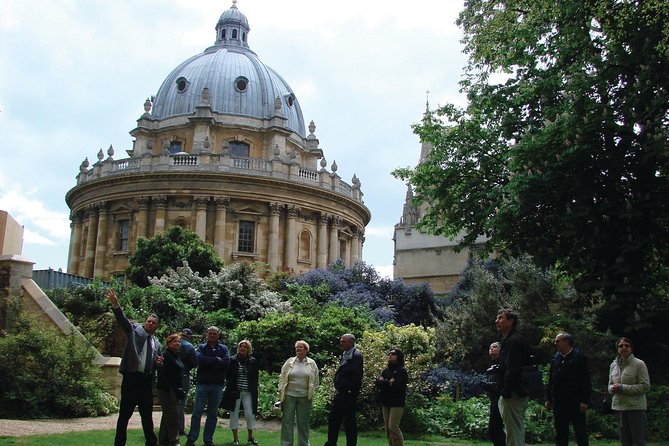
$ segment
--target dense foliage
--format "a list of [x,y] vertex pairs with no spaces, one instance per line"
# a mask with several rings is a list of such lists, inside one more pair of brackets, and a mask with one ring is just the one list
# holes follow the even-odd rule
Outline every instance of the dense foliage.
[[151,277],[160,277],[170,269],[175,269],[181,266],[185,260],[192,270],[202,275],[207,275],[209,271],[218,272],[223,264],[211,245],[202,240],[196,233],[178,226],[171,226],[164,232],[156,235],[150,239],[139,238],[135,252],[129,258],[129,265],[126,272],[130,281],[135,284],[142,287],[148,286]]
[[286,287],[288,295],[300,292],[299,288],[291,287],[291,283],[309,287],[308,291],[318,304],[329,303],[347,307],[358,307],[363,306],[369,309],[380,322],[391,322],[401,326],[411,323],[430,326],[442,317],[441,310],[438,306],[432,291],[426,284],[406,285],[401,279],[395,280],[381,278],[373,267],[357,261],[352,267],[345,267],[340,260],[323,269],[315,269],[293,278],[288,277],[279,288]]
[[470,56],[462,86],[468,102],[464,109],[450,104],[426,115],[415,131],[434,148],[427,160],[415,169],[401,169],[395,174],[413,184],[416,200],[429,206],[420,226],[436,234],[454,236],[464,233],[463,245],[468,245],[480,236],[488,237],[488,247],[512,255],[528,253],[543,267],[559,264],[572,276],[584,307],[597,306],[599,329],[628,334],[642,341],[644,351],[661,350],[659,356],[668,357],[666,345],[655,341],[669,336],[669,300],[666,289],[669,254],[669,82],[669,3],[662,0],[637,2],[602,0],[473,0],[466,3],[458,21],[464,33],[465,52]]
[[10,301],[9,310],[10,323],[8,330],[0,333],[0,418],[84,417],[110,414],[117,409],[117,403],[114,397],[105,392],[105,383],[102,377],[100,368],[92,362],[94,354],[87,342],[74,335],[64,335],[22,311],[18,300]]
[[[200,336],[210,323],[224,328],[224,341],[234,352],[234,345],[243,338],[250,339],[261,368],[260,417],[274,417],[279,415],[272,407],[277,395],[277,380],[280,367],[286,359],[294,355],[294,341],[304,338],[311,346],[310,356],[316,360],[321,370],[321,383],[314,400],[311,421],[314,426],[324,426],[333,392],[332,382],[340,351],[338,340],[343,333],[352,332],[365,359],[364,377],[357,415],[362,428],[377,429],[381,426],[381,411],[372,401],[374,380],[386,365],[388,349],[396,346],[405,352],[410,379],[406,407],[402,425],[403,431],[485,439],[488,401],[482,392],[482,372],[488,367],[487,346],[498,337],[493,321],[499,306],[513,306],[521,315],[520,329],[536,348],[536,354],[544,368],[554,348],[551,342],[556,333],[565,330],[571,332],[590,359],[595,391],[588,419],[591,432],[598,437],[615,437],[617,431],[605,390],[608,366],[613,356],[613,334],[597,332],[594,319],[595,308],[577,309],[578,298],[570,277],[556,268],[541,268],[528,255],[488,261],[473,261],[447,299],[438,304],[431,293],[422,294],[418,287],[406,287],[401,282],[380,279],[373,269],[363,264],[346,267],[339,263],[298,276],[282,273],[269,274],[265,282],[258,277],[267,271],[260,265],[227,265],[219,272],[201,276],[184,265],[154,281],[150,287],[116,285],[122,307],[131,318],[142,320],[147,313],[156,312],[161,318],[160,337],[189,325]],[[118,356],[124,341],[109,313],[102,284],[97,283],[85,288],[74,288],[52,292],[53,299],[84,331],[94,329],[97,320],[101,326],[96,335]],[[553,437],[552,414],[539,403],[531,402],[527,417],[528,441],[551,441]],[[649,398],[649,419],[666,416],[669,405],[653,371],[654,361],[641,355],[650,364],[653,386]],[[650,421],[648,430],[654,438],[662,438],[666,430],[662,423]],[[425,324],[399,323],[401,317],[429,321]],[[398,302],[410,309],[405,316],[394,311]],[[378,308],[387,307],[390,317],[381,317]],[[433,310],[422,311],[423,298]],[[192,404],[192,390],[187,403]]]

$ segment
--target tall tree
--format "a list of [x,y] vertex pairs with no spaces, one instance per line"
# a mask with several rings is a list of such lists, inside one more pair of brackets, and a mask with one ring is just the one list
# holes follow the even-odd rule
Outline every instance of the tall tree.
[[139,286],[145,287],[149,285],[149,277],[160,277],[170,269],[175,270],[183,265],[183,261],[187,261],[190,268],[202,276],[208,275],[209,271],[219,272],[223,264],[211,245],[205,242],[195,232],[176,226],[171,226],[163,233],[158,234],[149,239],[139,238],[136,251],[129,257],[129,266],[126,271],[131,282]]
[[417,201],[430,206],[419,225],[433,233],[452,237],[465,232],[461,245],[471,244],[480,234],[488,237],[488,248],[499,248],[511,254],[530,253],[543,267],[559,263],[576,277],[576,287],[592,302],[606,300],[604,320],[614,331],[643,330],[643,325],[668,304],[659,296],[669,256],[669,2],[661,0],[468,0],[458,20],[469,59],[461,85],[469,103],[464,109],[450,104],[427,114],[415,131],[434,148],[427,160],[414,169],[399,169],[393,174],[412,183]]

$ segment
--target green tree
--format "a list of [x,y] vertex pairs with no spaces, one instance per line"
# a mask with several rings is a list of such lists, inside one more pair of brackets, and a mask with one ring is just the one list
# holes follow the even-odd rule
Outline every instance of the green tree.
[[[480,235],[488,237],[488,249],[498,248],[510,254],[529,253],[544,267],[559,263],[571,273],[586,305],[606,301],[600,321],[617,333],[637,330],[640,336],[659,316],[667,320],[667,298],[658,296],[669,258],[669,77],[669,3],[661,0],[633,1],[593,0],[468,0],[458,20],[469,60],[462,86],[469,103],[463,110],[451,104],[427,115],[415,131],[434,147],[428,159],[415,169],[399,169],[394,174],[412,183],[417,201],[430,205],[419,226],[436,234],[455,236],[464,232],[462,245],[469,245]],[[506,80],[496,84],[491,75],[502,73]]]
[[224,263],[217,255],[212,246],[201,239],[196,233],[178,226],[172,226],[163,233],[158,234],[149,239],[142,238],[138,240],[136,251],[130,256],[127,274],[131,282],[139,286],[145,287],[149,285],[149,277],[160,277],[170,269],[175,269],[183,265],[184,261],[188,263],[191,269],[201,275],[207,275],[209,271],[218,272]]
[[8,306],[10,323],[7,330],[0,335],[0,418],[36,418],[55,417],[62,418],[106,415],[117,409],[116,399],[105,392],[105,383],[99,366],[92,363],[95,354],[86,341],[73,334],[66,335],[47,325],[41,320],[23,311],[19,299],[11,299]]

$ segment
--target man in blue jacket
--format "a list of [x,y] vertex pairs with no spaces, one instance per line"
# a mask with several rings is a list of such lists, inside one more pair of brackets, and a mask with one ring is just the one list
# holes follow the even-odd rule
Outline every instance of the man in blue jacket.
[[[179,350],[178,355],[184,366],[182,381],[182,388],[187,395],[191,385],[191,378],[190,373],[193,368],[197,367],[197,360],[196,349],[190,341],[192,338],[192,331],[188,328],[184,328],[181,333],[181,346]],[[178,414],[179,424],[179,435],[185,435],[185,417],[184,412],[185,410],[186,398],[184,398],[179,400]]]
[[119,372],[123,375],[119,413],[114,443],[115,446],[125,446],[127,437],[127,426],[135,408],[138,407],[145,439],[146,446],[157,446],[157,440],[154,430],[152,415],[153,401],[153,383],[155,367],[162,364],[162,356],[160,356],[160,344],[153,335],[158,327],[159,321],[158,317],[153,314],[148,316],[143,325],[129,321],[118,303],[117,295],[113,289],[108,289],[107,297],[112,306],[112,310],[118,323],[126,335],[127,339],[120,366]]
[[328,440],[324,446],[336,446],[342,420],[344,423],[347,446],[357,446],[357,427],[356,416],[357,400],[361,387],[363,375],[363,356],[355,347],[355,336],[349,333],[340,337],[340,347],[343,352],[340,360],[340,364],[335,374],[334,383],[336,393],[331,406],[328,418]]
[[203,438],[204,446],[213,446],[213,436],[217,422],[217,414],[222,395],[226,372],[230,360],[228,348],[219,342],[220,330],[214,326],[207,328],[207,342],[199,346],[196,351],[198,363],[196,378],[196,393],[191,420],[191,424],[186,446],[194,446],[199,436],[201,421],[205,406],[207,407],[207,416],[204,429]]

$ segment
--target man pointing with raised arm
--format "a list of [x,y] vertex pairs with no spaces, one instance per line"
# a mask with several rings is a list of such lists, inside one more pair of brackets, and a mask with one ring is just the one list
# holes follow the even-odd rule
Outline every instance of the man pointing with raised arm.
[[127,426],[135,408],[138,407],[145,439],[146,446],[157,446],[157,438],[153,429],[152,411],[153,405],[153,382],[155,367],[163,363],[160,354],[160,344],[153,335],[158,327],[159,321],[158,317],[152,314],[147,317],[143,325],[129,321],[119,305],[117,295],[113,289],[108,289],[107,297],[111,304],[116,319],[126,335],[126,343],[119,371],[123,375],[119,415],[117,422],[114,446],[126,446]]

